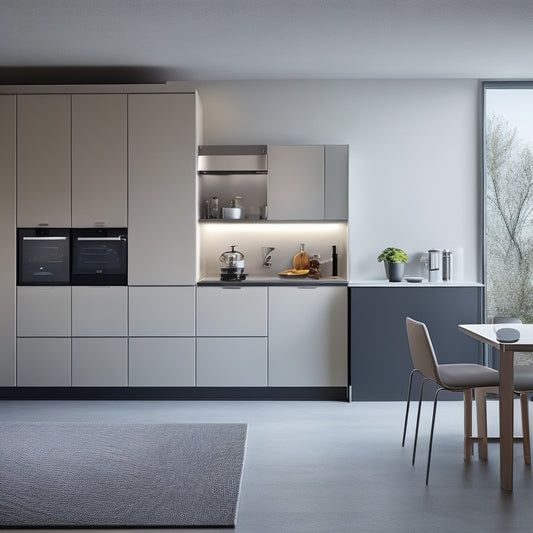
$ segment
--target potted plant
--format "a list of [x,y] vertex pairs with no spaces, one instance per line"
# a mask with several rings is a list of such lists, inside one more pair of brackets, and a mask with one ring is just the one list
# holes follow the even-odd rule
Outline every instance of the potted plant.
[[398,282],[402,281],[404,273],[405,263],[407,262],[408,258],[407,254],[401,249],[393,247],[386,247],[377,258],[378,262],[384,262],[385,270],[388,278],[390,282]]

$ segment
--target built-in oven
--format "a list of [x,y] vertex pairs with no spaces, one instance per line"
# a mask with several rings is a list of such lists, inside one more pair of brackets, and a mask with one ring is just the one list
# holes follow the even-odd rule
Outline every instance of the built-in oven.
[[72,229],[71,278],[71,285],[127,285],[127,228],[105,228],[94,228]]
[[18,228],[17,233],[17,285],[70,285],[70,229],[64,228]]

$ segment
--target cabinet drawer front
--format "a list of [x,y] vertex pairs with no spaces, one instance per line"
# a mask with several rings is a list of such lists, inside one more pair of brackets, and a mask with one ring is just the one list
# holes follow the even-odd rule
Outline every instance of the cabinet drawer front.
[[129,287],[129,327],[131,336],[195,336],[195,287]]
[[231,338],[226,337],[222,338],[198,338],[197,370],[197,386],[267,386],[267,338]]
[[71,338],[19,338],[17,342],[17,386],[71,386]]
[[71,333],[71,287],[50,287],[17,287],[17,337],[69,337]]
[[128,386],[128,343],[127,338],[74,338],[72,342],[72,386]]
[[267,287],[240,287],[230,286],[226,287],[198,287],[197,292],[197,335],[202,336],[267,336]]
[[195,386],[195,338],[129,338],[129,386]]
[[72,287],[72,336],[107,336],[126,337],[128,332],[127,315],[127,287]]

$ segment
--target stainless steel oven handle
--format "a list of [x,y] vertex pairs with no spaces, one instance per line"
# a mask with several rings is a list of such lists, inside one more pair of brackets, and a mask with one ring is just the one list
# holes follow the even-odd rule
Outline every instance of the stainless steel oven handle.
[[24,236],[22,240],[33,241],[56,240],[67,240],[67,236],[52,236],[34,237]]
[[116,237],[77,237],[78,242],[79,241],[124,241],[126,240],[126,236],[120,236]]

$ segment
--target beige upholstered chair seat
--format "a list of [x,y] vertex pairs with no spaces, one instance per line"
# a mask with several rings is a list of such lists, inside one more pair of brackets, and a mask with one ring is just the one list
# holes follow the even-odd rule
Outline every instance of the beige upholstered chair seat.
[[483,387],[498,386],[499,382],[499,372],[493,369],[487,367],[483,367],[477,364],[459,363],[457,364],[438,364],[438,371],[443,385],[450,389],[462,390],[472,388],[472,382]]

